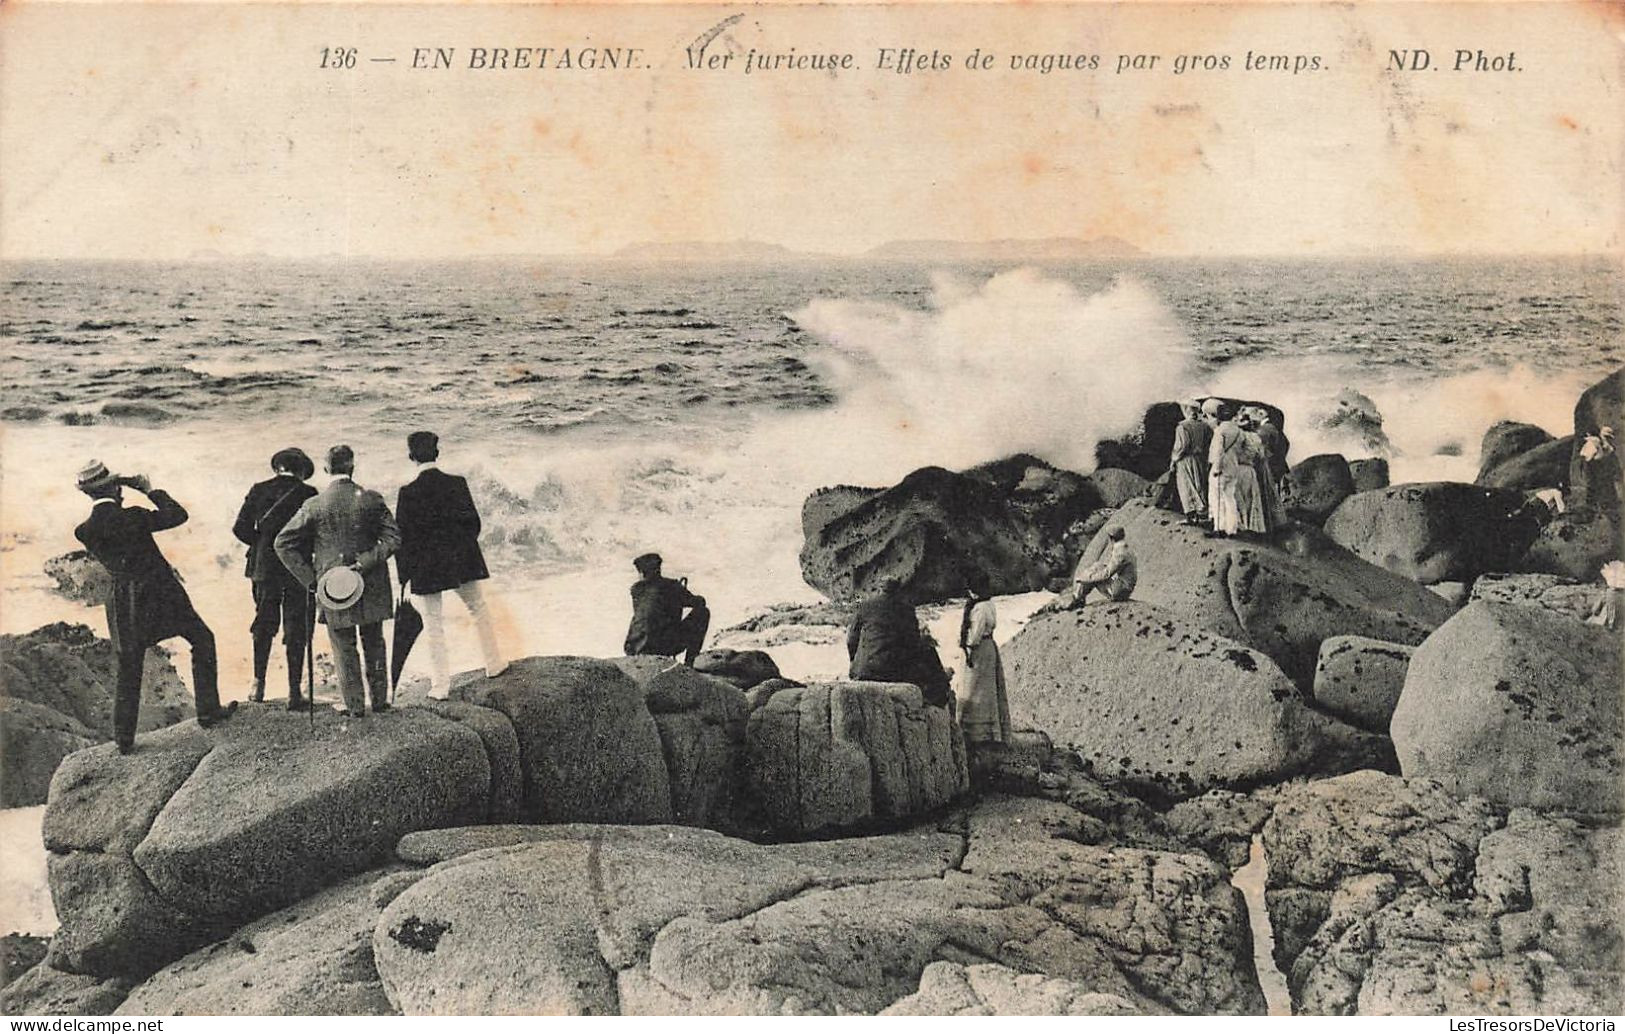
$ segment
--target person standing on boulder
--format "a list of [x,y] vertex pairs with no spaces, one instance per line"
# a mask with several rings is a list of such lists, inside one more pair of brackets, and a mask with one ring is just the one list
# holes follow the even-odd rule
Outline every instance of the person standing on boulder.
[[675,580],[661,576],[662,557],[655,553],[645,553],[632,561],[641,578],[630,589],[633,612],[624,644],[627,656],[673,656],[682,652],[686,666],[692,667],[699,652],[703,649],[710,618],[705,599],[689,591],[686,579]]
[[1192,399],[1179,403],[1184,418],[1176,427],[1170,462],[1182,510],[1190,523],[1206,522],[1208,509],[1208,474],[1207,455],[1213,429],[1201,419],[1197,403]]
[[308,594],[278,558],[273,545],[276,535],[305,501],[317,493],[307,482],[315,474],[314,464],[302,450],[290,447],[277,451],[270,460],[274,476],[250,487],[233,526],[233,534],[248,547],[245,574],[251,581],[255,615],[250,628],[253,646],[254,684],[250,699],[263,702],[266,676],[272,644],[281,625],[288,672],[288,710],[302,710],[311,705],[303,699],[301,683],[306,645],[314,624]]
[[965,662],[964,670],[955,674],[953,686],[958,706],[958,716],[967,745],[1004,744],[1010,735],[1010,718],[1004,673],[998,647],[994,639],[997,615],[987,576],[978,570],[966,576],[967,596],[961,621],[959,643]]
[[402,543],[395,557],[398,577],[403,590],[409,588],[421,602],[431,664],[431,697],[444,697],[449,693],[450,675],[445,638],[442,601],[444,590],[454,590],[472,616],[484,657],[486,677],[494,677],[506,669],[480,583],[490,577],[478,541],[482,523],[465,479],[438,470],[438,437],[430,431],[416,431],[407,436],[408,457],[418,465],[418,477],[399,491],[396,513]]
[[[194,700],[198,724],[206,728],[226,719],[238,708],[235,701],[222,707],[218,699],[216,646],[212,632],[196,612],[184,587],[154,541],[153,533],[177,527],[188,521],[187,511],[165,492],[152,487],[147,476],[117,477],[103,463],[92,460],[79,470],[76,486],[94,501],[90,516],[74,530],[77,539],[111,574],[112,590],[106,602],[107,621],[118,664],[113,715],[113,737],[121,754],[133,752],[140,705],[145,650],[161,641],[178,635],[190,644]],[[130,486],[150,499],[156,509],[121,505],[124,486]]]
[[1213,536],[1231,536],[1239,530],[1241,518],[1238,496],[1240,467],[1236,456],[1243,430],[1229,416],[1229,409],[1220,399],[1210,398],[1203,403],[1202,412],[1213,429],[1208,456],[1209,475],[1208,500]]
[[950,701],[949,680],[934,647],[920,626],[914,607],[903,598],[900,580],[888,577],[881,584],[878,592],[859,606],[849,627],[847,643],[850,662],[849,677],[854,680],[909,683],[920,687],[924,703],[946,707]]
[[319,617],[327,626],[345,706],[340,715],[357,719],[365,715],[362,663],[356,645],[358,628],[366,663],[365,679],[375,714],[389,710],[389,684],[382,622],[393,616],[393,600],[387,561],[401,543],[400,531],[382,496],[353,482],[354,452],[347,444],[329,448],[324,466],[333,479],[323,491],[307,500],[274,539],[274,548],[283,563],[306,590],[316,592]]

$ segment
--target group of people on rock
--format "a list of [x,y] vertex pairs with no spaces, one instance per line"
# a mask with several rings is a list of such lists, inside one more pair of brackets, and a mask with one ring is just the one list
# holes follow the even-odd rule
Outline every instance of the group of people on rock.
[[1212,535],[1268,537],[1287,520],[1277,487],[1286,470],[1287,441],[1268,410],[1261,406],[1239,406],[1217,398],[1181,401],[1182,419],[1176,427],[1169,465],[1180,508],[1191,522],[1207,524]]
[[[302,449],[289,447],[271,458],[272,477],[251,487],[232,526],[235,536],[249,547],[245,570],[252,587],[253,701],[263,701],[270,652],[280,627],[288,668],[288,710],[307,710],[313,703],[301,691],[315,621],[326,623],[344,705],[341,716],[363,718],[369,700],[374,714],[390,709],[390,681],[382,623],[394,616],[396,607],[387,562],[393,556],[403,598],[408,586],[421,607],[431,666],[431,694],[444,695],[450,684],[441,607],[444,591],[455,591],[472,614],[490,676],[505,669],[480,583],[489,576],[478,542],[481,523],[465,479],[438,470],[438,437],[421,430],[407,436],[408,457],[419,467],[416,479],[401,488],[394,513],[380,494],[355,483],[356,456],[348,445],[333,445],[324,456],[329,483],[320,490],[309,484],[316,466]],[[113,736],[121,753],[133,750],[145,649],[167,638],[182,636],[191,646],[194,697],[199,725],[209,726],[230,717],[238,704],[219,702],[217,652],[213,634],[196,611],[184,586],[157,546],[152,534],[186,523],[187,510],[143,476],[117,476],[96,460],[80,469],[76,486],[94,500],[90,517],[76,529],[76,537],[111,574],[112,591],[105,608],[117,659]],[[126,487],[144,494],[154,508],[123,505]]]

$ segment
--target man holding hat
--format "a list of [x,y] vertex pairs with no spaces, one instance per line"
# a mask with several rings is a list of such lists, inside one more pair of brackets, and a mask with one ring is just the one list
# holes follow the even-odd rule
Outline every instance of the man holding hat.
[[683,652],[687,666],[693,667],[698,652],[702,650],[710,619],[704,598],[689,592],[686,579],[676,580],[661,575],[662,558],[657,553],[646,553],[634,559],[634,566],[642,577],[631,586],[633,613],[624,646],[627,656],[647,655],[670,656]]
[[277,451],[270,460],[274,477],[254,484],[247,494],[232,529],[236,537],[248,546],[245,574],[251,581],[255,613],[251,627],[254,661],[253,701],[262,701],[270,653],[279,625],[282,629],[288,673],[288,710],[302,710],[310,705],[302,697],[303,660],[313,621],[306,591],[277,557],[274,546],[276,535],[305,501],[317,493],[307,482],[314,473],[314,464],[302,450],[290,447]]
[[[113,715],[113,734],[120,753],[132,753],[139,713],[145,649],[175,635],[184,638],[191,647],[193,688],[198,724],[207,728],[227,718],[237,707],[236,701],[222,708],[218,699],[216,645],[211,631],[197,614],[184,587],[153,539],[153,533],[182,525],[188,518],[187,512],[165,492],[153,488],[146,476],[118,477],[99,461],[91,461],[78,472],[77,487],[94,500],[90,517],[75,529],[76,538],[111,574],[112,590],[106,604],[108,626],[117,659],[117,681]],[[123,487],[130,486],[146,496],[157,509],[122,506]]]
[[507,668],[498,648],[493,623],[479,583],[489,577],[478,539],[482,524],[465,478],[440,471],[438,467],[438,436],[422,429],[407,435],[408,456],[420,470],[416,480],[400,488],[396,510],[402,543],[395,558],[398,577],[404,590],[408,585],[421,602],[431,664],[431,696],[443,697],[449,692],[450,674],[445,640],[442,599],[445,590],[454,590],[472,616],[484,656],[486,677],[495,677]]
[[347,444],[329,448],[324,465],[333,478],[326,488],[305,502],[274,539],[274,551],[302,586],[315,593],[319,617],[327,625],[345,705],[342,715],[359,719],[365,714],[362,663],[356,644],[358,628],[365,661],[365,679],[375,714],[388,710],[388,673],[382,622],[393,615],[392,591],[386,561],[400,545],[400,534],[394,518],[380,494],[354,484],[354,452]]

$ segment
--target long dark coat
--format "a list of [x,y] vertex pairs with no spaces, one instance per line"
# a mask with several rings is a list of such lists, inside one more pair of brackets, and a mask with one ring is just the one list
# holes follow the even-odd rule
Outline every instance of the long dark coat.
[[680,629],[685,609],[704,606],[704,600],[690,591],[683,582],[662,576],[643,578],[633,584],[630,590],[633,612],[623,647],[628,656],[656,654],[667,655],[686,649]]
[[249,547],[244,575],[257,583],[291,577],[275,553],[274,542],[276,535],[306,500],[318,493],[314,487],[290,474],[280,475],[253,485],[247,494],[232,529],[235,536]]
[[849,677],[856,680],[912,683],[920,687],[925,701],[939,706],[947,704],[949,681],[937,654],[920,629],[915,609],[899,597],[882,595],[866,601],[857,610],[848,631]]
[[146,494],[157,510],[105,501],[94,504],[90,517],[76,528],[75,535],[90,554],[112,574],[112,589],[105,606],[110,636],[117,652],[138,652],[195,625],[199,620],[185,589],[153,539],[153,533],[182,525],[188,518],[188,512],[163,491],[155,489]]
[[388,506],[377,492],[361,488],[347,478],[339,478],[305,503],[275,538],[274,549],[285,566],[307,590],[314,588],[319,575],[336,566],[351,565],[358,567],[364,576],[363,598],[349,609],[330,611],[318,605],[320,619],[335,629],[378,623],[393,617],[394,603],[387,561],[400,544],[400,533]]
[[422,471],[414,481],[400,488],[396,512],[402,543],[396,555],[397,576],[417,594],[426,594],[451,589],[464,583],[488,578],[488,571],[478,541],[482,523],[465,479],[432,468]]

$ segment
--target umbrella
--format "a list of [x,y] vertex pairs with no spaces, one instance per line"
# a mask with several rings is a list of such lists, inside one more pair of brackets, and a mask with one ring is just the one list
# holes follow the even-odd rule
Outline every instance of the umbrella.
[[422,617],[412,603],[406,600],[404,586],[395,612],[392,642],[391,677],[391,696],[392,700],[406,660],[412,646],[423,629]]
[[307,702],[310,716],[310,726],[313,733],[316,706],[315,697],[314,668],[314,637],[316,609],[317,605],[314,588],[307,595],[307,611],[305,616],[306,632],[306,650],[308,686]]

